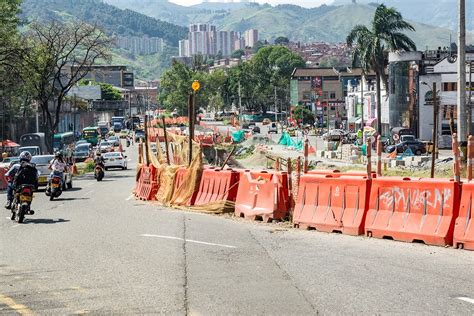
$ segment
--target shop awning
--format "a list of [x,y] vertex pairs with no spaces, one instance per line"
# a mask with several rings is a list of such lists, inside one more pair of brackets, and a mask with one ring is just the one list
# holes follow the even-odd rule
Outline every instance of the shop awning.
[[355,124],[357,121],[358,119],[360,122],[360,118],[358,117],[349,117],[348,120],[348,124]]

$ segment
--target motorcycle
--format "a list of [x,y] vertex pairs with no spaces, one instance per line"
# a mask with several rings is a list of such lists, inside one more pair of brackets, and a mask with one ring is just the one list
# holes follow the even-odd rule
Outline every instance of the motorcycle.
[[126,147],[130,147],[131,144],[129,139],[127,139],[126,142]]
[[58,197],[62,194],[62,180],[61,176],[53,174],[52,174],[45,192],[46,195],[49,196],[51,202],[52,201]]
[[19,223],[23,223],[25,215],[33,215],[35,211],[31,210],[31,205],[33,198],[33,192],[35,189],[35,185],[22,185],[17,189],[15,190],[15,194],[13,202],[11,208],[11,220],[14,220]]
[[102,180],[104,177],[104,169],[101,165],[97,164],[96,163],[95,169],[94,176],[97,181],[102,181]]

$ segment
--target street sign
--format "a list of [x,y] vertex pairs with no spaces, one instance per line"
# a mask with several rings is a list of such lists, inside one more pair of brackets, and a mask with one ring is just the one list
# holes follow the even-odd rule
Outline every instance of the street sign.
[[199,81],[195,80],[192,85],[192,89],[196,92],[200,89],[200,85]]

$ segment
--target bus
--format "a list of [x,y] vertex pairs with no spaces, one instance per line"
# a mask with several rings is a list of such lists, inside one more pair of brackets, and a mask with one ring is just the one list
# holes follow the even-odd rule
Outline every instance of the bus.
[[96,146],[98,142],[100,134],[100,130],[99,127],[95,126],[96,127],[87,127],[83,129],[82,134],[82,138],[94,146]]
[[30,134],[25,134],[20,137],[20,145],[23,147],[28,147],[37,146],[40,148],[41,152],[40,154],[44,154],[48,153],[48,150],[46,144],[45,138],[45,134],[43,133],[28,133]]
[[68,132],[64,133],[54,134],[53,141],[53,150],[55,151],[62,150],[66,148],[70,145],[75,143],[75,137],[73,132]]

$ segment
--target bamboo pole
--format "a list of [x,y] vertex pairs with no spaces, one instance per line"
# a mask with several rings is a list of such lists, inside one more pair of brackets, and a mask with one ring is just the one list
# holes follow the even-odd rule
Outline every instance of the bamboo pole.
[[460,183],[460,158],[459,145],[457,137],[457,136],[456,132],[452,137],[452,148],[454,156],[454,164],[453,168],[455,181],[458,183]]
[[378,177],[382,176],[382,146],[381,137],[380,134],[377,138],[377,175]]
[[166,150],[166,154],[167,164],[170,165],[169,147],[167,133],[166,125],[165,120],[165,118],[166,117],[162,116],[162,120],[164,133],[165,143]]
[[469,183],[472,179],[472,176],[473,172],[472,167],[474,155],[474,139],[472,135],[469,135],[468,140],[468,146],[467,151],[468,149],[467,156],[468,154],[467,165],[467,179]]
[[372,179],[372,165],[371,156],[372,146],[370,138],[367,138],[366,145],[367,165],[367,176],[369,180]]

